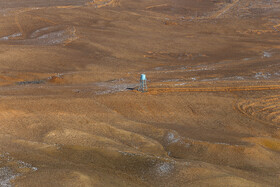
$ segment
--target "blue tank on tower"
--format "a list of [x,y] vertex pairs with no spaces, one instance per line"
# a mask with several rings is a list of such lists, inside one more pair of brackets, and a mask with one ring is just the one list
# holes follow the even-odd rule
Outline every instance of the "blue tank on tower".
[[141,80],[146,80],[146,75],[145,74],[141,74]]

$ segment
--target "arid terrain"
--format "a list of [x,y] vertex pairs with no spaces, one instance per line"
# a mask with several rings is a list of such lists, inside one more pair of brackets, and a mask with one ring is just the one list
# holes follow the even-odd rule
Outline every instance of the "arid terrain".
[[[280,0],[74,0],[1,0],[0,5],[0,186],[18,186],[22,187],[41,186],[214,186],[280,186]],[[148,80],[148,92],[142,93],[137,91],[141,73],[146,73]]]

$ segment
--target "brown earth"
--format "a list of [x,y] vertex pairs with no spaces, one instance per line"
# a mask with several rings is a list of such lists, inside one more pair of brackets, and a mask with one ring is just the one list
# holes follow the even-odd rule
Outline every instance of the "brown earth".
[[[156,0],[97,0],[93,1],[85,0],[1,0],[0,5],[0,86],[0,186],[194,186],[280,186],[280,180],[280,37],[280,2],[276,0]],[[148,78],[148,92],[142,93],[137,91],[140,73],[145,73]]]

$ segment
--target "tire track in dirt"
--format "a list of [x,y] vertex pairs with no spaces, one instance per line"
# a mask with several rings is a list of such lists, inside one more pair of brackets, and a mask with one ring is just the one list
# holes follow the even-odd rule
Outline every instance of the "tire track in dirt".
[[[36,19],[40,20],[46,23],[50,24],[54,26],[55,25],[59,25],[59,23],[43,17],[36,15],[31,14],[31,11],[39,9],[39,8],[28,8],[20,11],[16,13],[14,19],[19,31],[21,34],[21,38],[18,39],[27,39],[26,37],[26,33],[25,33],[23,28],[20,22],[19,17],[20,15],[24,14]],[[77,30],[76,27],[72,26],[68,26],[66,29],[66,30],[69,34],[69,38],[63,42],[63,46],[67,46],[68,45],[74,41],[80,38],[76,33]],[[42,8],[40,8],[40,9],[44,9]]]
[[[42,8],[26,8],[24,9],[19,11],[15,13],[14,19],[19,31],[22,35],[22,38],[25,38],[26,36],[26,35],[20,22],[19,17],[21,15],[25,13],[31,12],[33,10],[44,9]],[[48,23],[55,25],[57,24],[57,23],[48,19],[40,17],[41,16],[37,16],[29,15],[32,16],[34,18],[36,18],[45,22]]]
[[91,6],[95,6],[96,8],[100,8],[108,6],[117,7],[115,6],[120,6],[120,0],[108,0],[110,1],[106,0],[95,0],[93,1],[85,4]]
[[24,33],[24,32],[22,27],[19,21],[19,17],[18,17],[20,13],[16,13],[15,17],[14,18],[14,19],[19,31],[22,35],[23,37]]
[[[107,6],[113,6],[113,7],[121,5],[119,0],[96,0],[98,1],[93,1],[84,5],[79,5],[74,6],[72,5],[66,6],[62,6],[42,7],[35,7],[22,9],[15,13],[14,20],[20,33],[22,34],[20,38],[22,39],[26,38],[26,34],[20,22],[19,18],[22,14],[30,12],[33,10],[43,9],[48,8],[69,9],[82,7],[85,6],[94,6],[97,8],[101,8]],[[67,46],[68,45],[74,41],[80,38],[76,33],[77,29],[73,26],[72,28],[71,26],[67,29],[70,34],[71,37],[65,41],[63,42],[63,46]],[[57,25],[58,23],[56,22],[43,17],[37,16],[39,15],[33,16],[35,15],[29,15],[33,18],[35,18],[41,20],[45,22],[53,25]]]
[[279,125],[280,123],[280,95],[274,95],[276,96],[257,98],[259,99],[245,100],[236,103],[235,108],[240,112],[252,118],[257,119],[260,121],[270,122],[270,123]]
[[169,5],[167,4],[161,4],[159,5],[155,5],[146,7],[145,9],[150,9],[158,7],[165,7]]
[[161,93],[183,92],[231,92],[250,91],[255,91],[274,90],[280,90],[280,86],[278,85],[270,85],[266,86],[253,86],[227,87],[215,87],[211,88],[207,87],[193,88],[182,88],[184,87],[178,88],[150,88],[148,93],[146,94],[151,94],[153,95]]
[[215,18],[218,18],[224,14],[232,8],[238,3],[239,3],[240,0],[234,0],[234,1],[220,10],[216,12],[216,13],[209,17],[212,19]]

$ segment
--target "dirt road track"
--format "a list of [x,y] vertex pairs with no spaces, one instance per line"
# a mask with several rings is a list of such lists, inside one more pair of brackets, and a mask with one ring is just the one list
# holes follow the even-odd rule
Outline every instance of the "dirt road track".
[[226,13],[228,11],[238,3],[239,3],[240,0],[234,0],[234,1],[220,10],[218,11],[210,17],[211,19],[218,18],[222,15]]
[[260,86],[234,87],[222,87],[204,88],[150,88],[148,94],[153,94],[151,95],[162,93],[181,92],[228,92],[247,91],[254,91],[273,90],[280,90],[280,86],[278,85],[271,85],[267,86]]

